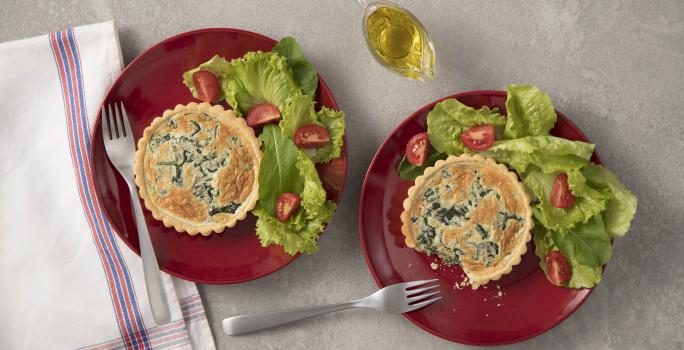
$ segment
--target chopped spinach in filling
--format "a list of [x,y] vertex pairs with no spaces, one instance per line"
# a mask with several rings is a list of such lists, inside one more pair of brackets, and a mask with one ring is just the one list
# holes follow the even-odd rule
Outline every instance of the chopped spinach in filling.
[[419,243],[427,246],[431,246],[434,245],[434,239],[436,236],[436,232],[435,228],[427,224],[424,224],[421,232],[417,239]]
[[235,202],[231,202],[227,205],[222,207],[217,207],[210,210],[209,215],[213,216],[219,213],[228,213],[232,214],[236,212],[240,205],[240,203]]
[[509,213],[501,211],[497,213],[497,225],[501,230],[505,230],[507,226],[509,221],[515,221],[519,223],[521,223],[525,220],[523,218],[513,213]]
[[489,231],[486,229],[479,223],[477,223],[476,226],[477,233],[479,234],[482,240],[487,240],[489,237]]

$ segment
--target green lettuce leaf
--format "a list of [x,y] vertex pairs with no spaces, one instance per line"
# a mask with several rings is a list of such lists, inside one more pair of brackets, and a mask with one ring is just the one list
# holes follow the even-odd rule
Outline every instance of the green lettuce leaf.
[[573,272],[572,278],[568,281],[567,286],[570,288],[580,289],[581,288],[593,288],[601,281],[602,277],[602,267],[591,266],[585,265],[579,263],[574,260],[570,260]]
[[590,266],[601,267],[610,260],[612,253],[611,237],[606,231],[601,215],[597,215],[585,223],[580,223],[565,231],[551,231],[551,235],[555,244],[566,257],[572,257],[580,264]]
[[287,104],[282,111],[282,118],[279,125],[284,135],[285,135],[292,139],[298,128],[307,124],[313,124],[322,125],[318,120],[315,110],[315,103],[311,97],[304,95],[300,93],[289,99]]
[[612,195],[606,204],[606,209],[602,213],[607,232],[612,236],[623,236],[630,229],[631,221],[635,216],[637,205],[637,197],[627,189],[617,177],[610,171],[599,165],[592,164],[581,171],[587,183],[594,188],[603,189],[609,189]]
[[[566,256],[571,265],[572,273],[570,280],[565,285],[570,288],[591,288],[597,285],[602,280],[602,267],[584,265],[579,263],[576,259]],[[545,258],[549,251],[554,250],[559,250],[554,241],[550,232],[540,225],[535,225],[533,232],[533,237],[535,245],[535,253],[540,259],[540,268],[547,274]]]
[[281,245],[288,254],[293,255],[300,253],[310,254],[319,251],[317,240],[334,213],[335,209],[335,204],[329,201],[326,201],[319,212],[319,216],[299,228],[290,223],[282,223],[273,216],[270,215],[260,208],[256,208],[253,212],[258,218],[256,225],[256,232],[260,240],[261,245],[265,247],[274,244]]
[[300,195],[302,199],[301,206],[308,215],[309,219],[313,219],[317,217],[321,216],[321,212],[326,212],[327,208],[323,208],[326,201],[326,194],[319,177],[314,164],[304,153],[300,151],[297,162],[295,165],[304,180],[304,184],[303,189]]
[[[297,148],[292,140],[283,135],[280,128],[274,125],[266,125],[259,137],[264,145],[264,156],[260,164],[259,181],[259,205],[253,212],[258,218],[256,231],[262,245],[280,244],[288,254],[305,253],[312,253],[318,250],[317,240],[327,223],[331,220],[336,208],[334,203],[326,200],[326,193],[319,178],[312,160]],[[290,219],[282,223],[275,218],[275,204],[278,196],[284,192],[290,192],[298,194],[302,198],[301,207]]]
[[459,136],[462,131],[474,126],[488,124],[500,127],[506,126],[506,120],[502,115],[498,113],[498,109],[491,110],[486,106],[477,110],[471,107],[465,105],[455,99],[447,99],[435,105],[433,109],[428,113],[427,120],[428,134],[431,146],[441,152],[453,155],[458,155],[468,150],[461,141]]
[[532,85],[509,85],[507,88],[507,98],[506,102],[507,118],[504,134],[504,138],[509,139],[515,139],[527,136],[543,136],[548,135],[549,130],[555,125],[557,118],[554,108],[549,97],[543,91]]
[[329,132],[330,142],[322,147],[302,150],[315,162],[327,162],[333,159],[340,157],[343,144],[346,125],[345,122],[345,114],[341,111],[337,111],[323,106],[316,114],[319,121]]
[[430,153],[424,164],[419,166],[413,165],[407,160],[406,156],[403,157],[400,162],[397,166],[397,170],[401,178],[405,180],[413,181],[419,176],[423,174],[425,169],[432,166],[439,160],[445,159],[449,156],[444,153],[436,151],[434,148],[431,148]]
[[568,175],[568,181],[571,191],[576,198],[575,203],[569,208],[557,208],[552,205],[550,200],[553,184],[558,173],[545,173],[539,170],[533,170],[525,178],[523,182],[528,190],[537,201],[533,208],[535,218],[548,229],[559,231],[567,230],[577,224],[586,222],[595,215],[604,210],[606,206],[606,202],[610,197],[610,192],[591,189],[582,182],[583,177],[579,171],[572,171],[566,172]]
[[568,171],[582,168],[588,165],[595,145],[578,141],[572,141],[552,136],[530,136],[517,139],[509,140],[495,141],[493,146],[480,154],[486,157],[494,158],[498,162],[507,164],[519,173],[523,174],[535,166],[545,172]]
[[346,125],[343,112],[324,107],[319,111],[315,113],[313,100],[306,95],[298,94],[289,100],[285,108],[282,112],[282,119],[280,125],[283,134],[293,139],[298,128],[308,124],[314,124],[322,126],[326,128],[330,137],[330,142],[322,147],[311,149],[302,149],[315,163],[327,162],[340,156],[343,144]]
[[184,82],[196,96],[192,75],[196,70],[205,70],[212,71],[220,79],[224,97],[238,115],[245,115],[249,109],[255,105],[263,103],[268,103],[278,107],[282,113],[289,98],[301,93],[285,57],[273,53],[255,52],[249,52],[242,57],[228,62],[224,59],[217,56],[195,68],[183,74]]
[[292,70],[295,80],[302,90],[305,95],[314,98],[318,84],[318,76],[314,67],[304,56],[299,45],[293,37],[285,37],[278,42],[271,51],[281,56],[286,58],[289,66]]
[[259,180],[259,206],[270,215],[275,216],[275,204],[278,196],[284,192],[288,192],[300,194],[304,188],[305,180],[296,165],[299,158],[300,151],[293,142],[293,141],[283,136],[279,129],[273,125],[266,125],[259,137],[262,142],[264,149],[264,154],[260,164]]
[[[326,200],[326,194],[319,179],[312,161],[301,152],[299,152],[295,166],[303,179],[303,188],[300,194],[302,199],[301,207],[296,214],[283,224],[273,215],[269,213],[261,206],[253,211],[258,218],[256,231],[262,245],[280,244],[287,253],[293,255],[297,253],[313,253],[319,250],[317,241],[325,226],[331,220],[336,208],[336,203]],[[284,141],[288,139],[283,137]]]

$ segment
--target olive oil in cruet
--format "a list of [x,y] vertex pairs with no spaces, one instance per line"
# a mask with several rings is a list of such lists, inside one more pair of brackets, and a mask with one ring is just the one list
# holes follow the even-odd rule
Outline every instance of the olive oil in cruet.
[[366,41],[374,57],[380,64],[404,77],[429,82],[434,78],[435,55],[432,43],[422,24],[408,11],[393,3],[382,1],[372,1],[365,6],[364,15],[364,30]]

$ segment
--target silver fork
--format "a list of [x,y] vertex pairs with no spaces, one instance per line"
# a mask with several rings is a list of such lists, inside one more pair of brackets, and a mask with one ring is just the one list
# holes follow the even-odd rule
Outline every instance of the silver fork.
[[156,323],[160,325],[168,323],[171,318],[170,311],[165,289],[162,282],[161,275],[148,230],[146,226],[135,183],[133,172],[135,148],[135,143],[125,108],[121,102],[120,107],[114,104],[114,113],[112,113],[112,104],[102,108],[101,117],[102,131],[106,153],[117,170],[125,180],[130,192],[132,205],[134,209],[135,218],[143,264],[144,275],[151,309]]
[[[418,281],[394,284],[381,289],[371,295],[359,300],[338,304],[301,308],[270,312],[237,316],[227,318],[222,321],[223,332],[228,335],[239,335],[274,327],[320,315],[349,308],[370,308],[391,313],[403,313],[413,311],[429,305],[443,297],[429,298],[441,292],[435,289],[440,286],[434,283],[436,279]],[[425,286],[420,288],[414,287]],[[428,284],[434,285],[424,286]]]

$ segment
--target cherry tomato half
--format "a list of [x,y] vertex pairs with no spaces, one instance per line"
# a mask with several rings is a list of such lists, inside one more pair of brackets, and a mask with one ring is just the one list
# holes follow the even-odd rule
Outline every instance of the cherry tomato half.
[[406,146],[406,151],[405,151],[407,160],[413,165],[422,165],[428,157],[430,150],[430,144],[427,132],[423,132],[413,136],[408,142]]
[[570,279],[572,272],[569,263],[567,259],[560,251],[556,250],[552,250],[546,255],[545,259],[547,270],[547,277],[550,282],[555,285],[561,286]]
[[211,103],[216,101],[219,96],[220,92],[220,86],[217,77],[212,73],[208,71],[200,71],[193,73],[193,81],[197,94],[198,98],[204,102]]
[[575,196],[571,192],[568,183],[568,177],[566,173],[559,173],[554,182],[551,193],[551,197],[550,199],[553,206],[557,208],[569,208],[574,204],[575,200]]
[[275,209],[277,219],[281,222],[285,222],[299,209],[301,202],[301,198],[296,194],[288,192],[284,192],[278,197],[276,202]]
[[495,139],[495,133],[494,126],[490,125],[482,125],[468,128],[460,134],[460,140],[470,149],[476,151],[483,151],[490,148],[493,144]]
[[300,148],[308,149],[309,148],[317,148],[326,145],[330,139],[328,131],[323,127],[318,125],[312,124],[301,126],[298,130],[297,130],[294,137],[294,141],[296,145]]
[[280,119],[280,114],[279,110],[276,106],[269,104],[265,103],[263,104],[255,105],[249,110],[246,118],[246,122],[248,126],[253,127],[260,127],[266,124],[271,123],[278,122]]

